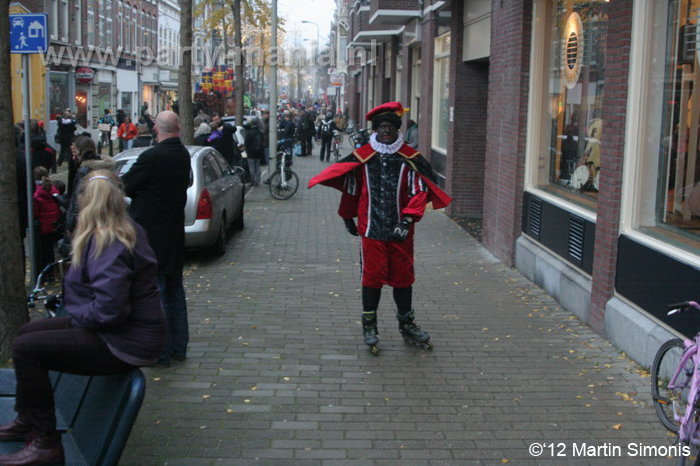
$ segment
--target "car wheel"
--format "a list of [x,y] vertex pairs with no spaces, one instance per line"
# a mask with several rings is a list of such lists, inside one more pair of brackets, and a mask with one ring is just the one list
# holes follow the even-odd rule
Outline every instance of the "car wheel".
[[226,228],[225,224],[226,218],[224,214],[221,219],[219,230],[216,240],[212,247],[212,250],[216,255],[221,256],[225,254],[226,250]]
[[245,199],[246,198],[242,197],[238,215],[232,223],[232,228],[236,231],[240,231],[244,229],[244,207]]

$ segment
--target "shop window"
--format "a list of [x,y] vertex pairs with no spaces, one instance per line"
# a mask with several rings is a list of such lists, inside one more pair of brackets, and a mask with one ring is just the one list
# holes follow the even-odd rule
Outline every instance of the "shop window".
[[700,249],[700,60],[697,43],[700,21],[700,0],[673,0],[664,2],[651,2],[648,12],[648,44],[644,58],[646,83],[643,93],[645,99],[639,138],[640,149],[639,168],[636,175],[638,189],[634,196],[634,228],[674,245],[698,253]]
[[446,154],[447,150],[449,114],[449,82],[450,48],[451,34],[447,33],[435,39],[435,58],[434,69],[433,94],[432,145],[434,149]]
[[55,120],[57,116],[61,115],[66,108],[72,108],[68,93],[69,81],[69,74],[64,72],[57,72],[51,71],[49,74],[49,112],[51,120]]
[[536,93],[541,99],[538,106],[538,129],[530,134],[536,139],[536,153],[530,154],[537,160],[531,160],[535,170],[535,183],[537,187],[591,210],[596,210],[600,170],[606,168],[600,166],[601,152],[605,150],[601,137],[606,130],[602,115],[607,39],[608,2],[557,0],[541,2],[545,6],[542,17],[543,28],[539,32],[538,42],[544,57],[541,68],[534,70]]

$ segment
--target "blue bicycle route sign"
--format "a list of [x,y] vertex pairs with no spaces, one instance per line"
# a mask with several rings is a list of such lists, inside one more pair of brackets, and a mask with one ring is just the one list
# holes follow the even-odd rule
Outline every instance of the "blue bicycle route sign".
[[9,14],[10,28],[10,39],[11,53],[16,54],[28,54],[45,53],[48,49],[48,25],[47,14]]

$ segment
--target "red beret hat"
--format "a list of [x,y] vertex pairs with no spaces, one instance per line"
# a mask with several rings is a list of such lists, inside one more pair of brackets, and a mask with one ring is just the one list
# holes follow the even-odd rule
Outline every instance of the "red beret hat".
[[370,121],[380,114],[392,112],[397,114],[399,117],[403,116],[405,110],[401,103],[396,101],[392,102],[385,103],[375,108],[369,112],[366,116],[366,120]]

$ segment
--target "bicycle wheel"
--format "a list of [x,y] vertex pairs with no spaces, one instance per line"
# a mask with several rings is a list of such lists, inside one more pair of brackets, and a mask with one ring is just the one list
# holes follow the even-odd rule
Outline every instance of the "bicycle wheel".
[[658,351],[654,359],[651,372],[652,382],[652,397],[654,406],[664,426],[673,432],[678,432],[680,423],[676,419],[676,414],[680,417],[685,413],[687,406],[687,399],[694,368],[692,358],[686,362],[677,379],[673,389],[669,389],[668,385],[680,362],[685,351],[684,341],[680,339],[673,339],[664,343]]
[[282,184],[281,170],[277,170],[270,178],[269,190],[271,194],[275,199],[284,200],[291,198],[296,192],[299,186],[299,179],[296,173],[290,169],[285,168],[286,185]]

